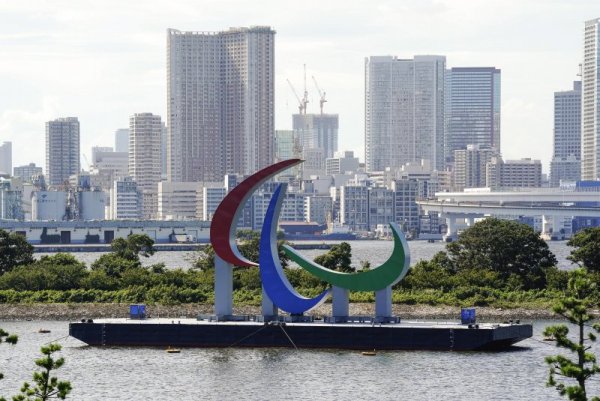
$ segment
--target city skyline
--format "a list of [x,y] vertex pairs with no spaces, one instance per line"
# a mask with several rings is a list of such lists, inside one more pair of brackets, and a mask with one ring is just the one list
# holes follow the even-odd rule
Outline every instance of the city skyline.
[[[438,54],[446,56],[448,69],[457,66],[495,66],[503,71],[502,88],[502,152],[505,159],[528,157],[542,160],[546,173],[552,153],[553,93],[566,87],[574,80],[583,57],[582,44],[584,22],[600,15],[600,5],[582,1],[579,8],[571,2],[552,3],[539,8],[536,1],[514,8],[509,2],[485,3],[461,2],[411,3],[407,5],[379,2],[367,6],[330,4],[320,6],[318,16],[307,7],[269,3],[271,7],[257,8],[242,2],[221,11],[210,1],[196,5],[156,2],[144,13],[137,16],[135,7],[119,4],[114,13],[109,5],[93,6],[82,4],[71,6],[69,12],[39,3],[32,5],[1,5],[0,12],[8,23],[0,27],[3,60],[11,60],[0,65],[0,82],[10,95],[0,100],[0,140],[13,141],[13,165],[32,163],[43,165],[44,122],[63,116],[75,115],[80,119],[82,149],[113,144],[113,131],[127,125],[128,115],[150,111],[166,120],[166,44],[164,38],[167,27],[189,30],[218,31],[230,26],[270,25],[277,33],[275,49],[275,129],[291,129],[290,117],[298,108],[286,81],[288,77],[298,89],[302,87],[302,64],[308,67],[309,112],[318,113],[318,96],[309,79],[314,74],[328,98],[324,112],[340,114],[339,150],[352,150],[364,161],[364,58],[373,55],[396,55],[407,58],[415,54]],[[32,142],[41,145],[32,149]]]

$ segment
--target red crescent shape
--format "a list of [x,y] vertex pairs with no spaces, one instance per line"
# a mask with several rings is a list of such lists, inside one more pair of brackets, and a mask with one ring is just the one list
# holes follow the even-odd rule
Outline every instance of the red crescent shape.
[[266,181],[278,173],[303,161],[300,159],[289,159],[269,166],[255,173],[247,178],[230,191],[218,206],[213,216],[210,229],[210,241],[216,254],[225,261],[234,265],[243,267],[258,266],[258,264],[251,261],[242,256],[235,243],[235,228],[240,214],[246,202],[253,192]]

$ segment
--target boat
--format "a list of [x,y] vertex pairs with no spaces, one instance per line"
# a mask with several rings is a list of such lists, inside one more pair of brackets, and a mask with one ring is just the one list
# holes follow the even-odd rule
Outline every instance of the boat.
[[532,325],[512,323],[483,323],[466,325],[459,322],[422,322],[412,321],[378,322],[375,318],[362,317],[355,319],[349,317],[339,324],[329,317],[318,321],[305,316],[305,321],[288,316],[277,321],[264,321],[262,316],[241,316],[239,320],[221,321],[214,317],[193,319],[182,319],[174,323],[172,319],[153,318],[147,319],[92,319],[69,323],[69,335],[91,346],[214,347],[218,348],[239,347],[276,347],[299,348],[344,349],[364,351],[383,350],[434,350],[459,351],[503,349],[532,336]]
[[39,328],[38,333],[44,334],[51,333],[51,330],[45,329],[40,329]]
[[364,356],[375,356],[376,354],[376,350],[372,350],[374,351],[363,351],[362,354]]
[[170,346],[168,346],[166,350],[167,353],[179,353],[181,352],[180,349],[174,348]]

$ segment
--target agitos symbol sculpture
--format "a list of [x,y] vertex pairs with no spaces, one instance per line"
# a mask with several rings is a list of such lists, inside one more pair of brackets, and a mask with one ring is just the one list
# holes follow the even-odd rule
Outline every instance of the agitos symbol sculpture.
[[[261,233],[259,255],[259,267],[263,288],[263,311],[266,297],[277,307],[292,314],[300,314],[317,306],[325,300],[330,293],[328,289],[314,298],[306,298],[296,292],[287,279],[278,257],[276,233],[278,218],[287,188],[287,184],[280,184],[275,191],[268,207]],[[256,264],[241,255],[235,243],[235,227],[245,203],[254,191],[267,180],[282,171],[303,161],[299,159],[290,159],[267,167],[250,176],[233,189],[223,200],[214,213],[210,231],[211,243],[217,256],[216,269],[224,269],[223,262],[228,264],[229,269],[233,266],[256,266]],[[285,253],[304,269],[330,284],[341,289],[357,291],[380,291],[390,289],[392,285],[400,281],[406,274],[410,265],[408,247],[404,236],[395,223],[390,223],[394,237],[394,249],[389,259],[381,265],[367,272],[355,273],[342,273],[328,269],[306,259],[289,246],[284,246]],[[224,297],[232,297],[228,294],[215,294],[215,302]],[[221,275],[216,271],[216,280],[224,280]],[[215,282],[215,292],[221,286]],[[388,297],[391,304],[391,292]],[[222,301],[231,304],[231,300]]]

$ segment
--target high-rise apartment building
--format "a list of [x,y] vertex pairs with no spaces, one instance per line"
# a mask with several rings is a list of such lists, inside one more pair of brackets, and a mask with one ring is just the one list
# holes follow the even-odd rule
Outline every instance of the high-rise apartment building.
[[447,161],[451,161],[454,155],[454,151],[464,149],[471,144],[500,151],[500,129],[501,71],[494,67],[457,67],[446,70],[445,102],[446,120],[445,149]]
[[0,173],[2,173],[10,175],[12,171],[12,142],[6,141],[0,145]]
[[582,71],[582,107],[581,111],[582,131],[582,152],[581,156],[582,160],[581,173],[583,180],[596,180],[600,178],[600,116],[598,112],[600,109],[600,84],[599,80],[600,70],[600,18],[596,18],[585,22],[584,39],[584,49]]
[[444,94],[445,56],[416,56],[412,59],[400,59],[390,56],[367,57],[365,64],[365,153],[367,171],[383,171],[386,167],[397,168],[409,162],[418,162],[422,159],[430,160],[434,169],[443,170],[444,164]]
[[65,118],[60,118],[52,121],[46,122],[46,182],[48,186],[58,186],[62,185],[67,181],[71,175],[79,173],[80,167],[80,123],[76,117],[69,117]]
[[158,198],[158,184],[161,179],[161,147],[162,125],[160,116],[149,113],[137,113],[130,117],[129,154],[129,174],[137,184],[137,190],[142,194],[142,215],[144,219],[153,219],[157,218]]
[[170,181],[220,181],[225,173],[248,174],[273,163],[274,114],[274,31],[269,27],[251,27],[247,28],[234,28],[221,32],[185,32],[173,29],[168,29],[167,69],[168,113],[167,176]]
[[550,185],[553,187],[558,187],[561,180],[570,181],[575,181],[580,180],[581,176],[581,81],[574,81],[572,90],[557,92],[554,93],[554,117],[553,154],[550,166]]

